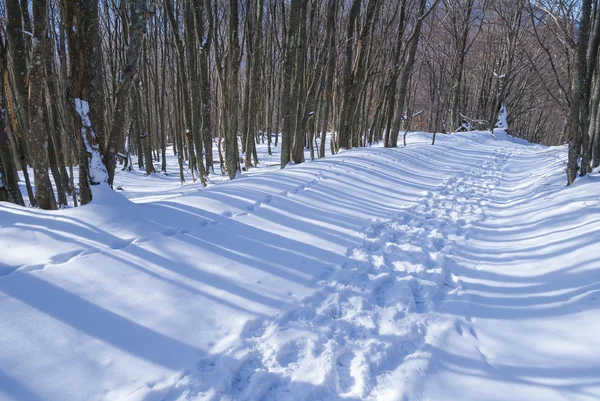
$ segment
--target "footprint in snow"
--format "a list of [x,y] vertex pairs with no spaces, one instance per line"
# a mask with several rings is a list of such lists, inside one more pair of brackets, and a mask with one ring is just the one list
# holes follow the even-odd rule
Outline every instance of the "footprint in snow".
[[203,373],[213,372],[216,368],[216,363],[213,359],[207,358],[202,358],[197,362],[196,366],[197,370]]
[[300,355],[301,347],[295,340],[287,343],[280,347],[279,351],[277,352],[276,359],[278,364],[283,367],[288,367],[290,364],[298,362]]
[[472,326],[469,330],[470,335],[476,339],[478,339],[478,335],[474,328]]
[[265,323],[259,320],[255,320],[257,321],[252,321],[247,323],[242,335],[243,337],[250,338],[258,338],[264,335],[266,331],[266,327]]
[[344,394],[350,392],[355,384],[355,379],[352,375],[351,370],[351,366],[352,362],[355,357],[354,353],[350,351],[347,351],[338,356],[335,363],[335,368],[337,372],[338,380],[338,385],[340,394]]
[[249,385],[253,375],[258,371],[259,371],[262,364],[257,354],[253,354],[248,357],[241,365],[239,369],[236,373],[233,379],[233,385],[236,390],[240,392],[244,392]]

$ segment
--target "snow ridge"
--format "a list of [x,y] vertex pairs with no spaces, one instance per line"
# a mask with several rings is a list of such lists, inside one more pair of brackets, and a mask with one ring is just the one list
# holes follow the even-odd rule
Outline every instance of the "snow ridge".
[[361,246],[348,250],[348,261],[342,266],[327,272],[320,283],[324,288],[286,313],[271,319],[254,321],[246,326],[244,341],[220,355],[209,356],[198,361],[196,371],[183,377],[167,399],[224,400],[278,400],[397,399],[418,397],[419,385],[430,369],[430,356],[427,345],[428,336],[437,336],[457,324],[436,311],[438,305],[447,297],[461,291],[463,283],[452,274],[454,243],[468,238],[471,224],[485,220],[484,201],[500,182],[503,170],[511,156],[510,149],[501,149],[479,167],[469,168],[451,177],[435,190],[427,193],[420,203],[388,220],[375,222],[365,230],[365,237]]

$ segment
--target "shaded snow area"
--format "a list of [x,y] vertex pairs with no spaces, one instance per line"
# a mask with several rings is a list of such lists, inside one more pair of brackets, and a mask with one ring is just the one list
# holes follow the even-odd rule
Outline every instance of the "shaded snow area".
[[52,213],[0,204],[0,400],[125,400],[129,401],[224,400],[306,401],[321,400],[599,400],[600,392],[600,179],[597,172],[565,188],[566,149],[530,145],[497,131],[497,141],[487,132],[438,136],[434,147],[429,134],[412,133],[405,149],[364,148],[278,171],[259,172],[201,190],[197,184],[179,186],[175,160],[169,160],[170,176],[119,172],[116,181],[122,192],[95,187],[93,204]]

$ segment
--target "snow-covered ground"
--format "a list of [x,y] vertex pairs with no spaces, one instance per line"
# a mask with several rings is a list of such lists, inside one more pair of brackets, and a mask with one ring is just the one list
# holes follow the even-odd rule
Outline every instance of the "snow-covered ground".
[[600,177],[595,173],[565,188],[565,148],[549,148],[526,144],[498,132],[496,141],[487,133],[471,132],[439,137],[431,147],[429,133],[412,134],[405,149],[363,148],[282,170],[256,169],[236,180],[201,189],[199,183],[179,185],[175,160],[169,159],[170,176],[119,172],[116,182],[124,191],[96,190],[92,205],[50,212],[0,204],[0,400],[266,400],[599,400],[600,392]]

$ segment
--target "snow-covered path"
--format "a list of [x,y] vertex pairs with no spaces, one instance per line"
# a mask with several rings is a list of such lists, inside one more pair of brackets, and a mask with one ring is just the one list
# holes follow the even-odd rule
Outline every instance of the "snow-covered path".
[[239,180],[182,196],[159,177],[160,192],[138,186],[130,195],[136,205],[115,194],[101,194],[96,205],[55,214],[0,206],[0,246],[11,251],[0,256],[0,399],[35,400],[343,400],[591,400],[600,398],[600,314],[595,296],[600,289],[600,193],[598,176],[581,179],[575,187],[565,188],[563,172],[564,149],[530,146],[501,135],[495,141],[485,132],[443,136],[431,147],[428,134],[413,134],[410,146],[402,149],[361,149],[293,168]]
[[428,351],[436,362],[424,386],[423,399],[504,400],[600,400],[599,322],[600,282],[600,181],[597,176],[584,179],[571,188],[562,188],[558,173],[564,171],[563,150],[522,147],[502,172],[498,186],[491,192],[483,209],[486,217],[470,230],[468,240],[456,243],[453,252],[455,264],[452,271],[461,281],[455,295],[439,305],[439,313],[454,317],[456,327],[428,345]]

